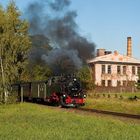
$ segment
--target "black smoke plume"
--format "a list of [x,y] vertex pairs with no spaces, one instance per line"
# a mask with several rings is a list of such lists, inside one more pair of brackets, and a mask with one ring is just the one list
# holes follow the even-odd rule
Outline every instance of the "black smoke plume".
[[[70,0],[45,0],[39,1],[39,0],[32,3],[30,4],[26,10],[26,18],[27,16],[30,23],[30,32],[31,36],[42,35],[49,39],[50,44],[52,47],[51,51],[46,52],[48,53],[43,52],[38,56],[41,56],[41,59],[45,61],[52,69],[55,73],[72,73],[79,69],[84,64],[85,64],[87,59],[94,57],[95,45],[93,42],[89,42],[88,39],[85,38],[78,33],[78,26],[75,21],[76,17],[77,17],[77,13],[74,11],[69,10],[69,6],[71,2]],[[35,53],[34,56],[35,58]]]

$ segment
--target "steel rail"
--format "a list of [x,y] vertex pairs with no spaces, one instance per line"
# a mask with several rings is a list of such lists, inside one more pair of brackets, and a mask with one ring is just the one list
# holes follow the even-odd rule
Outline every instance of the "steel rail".
[[111,115],[116,116],[125,117],[129,118],[138,119],[140,120],[140,115],[129,114],[125,113],[115,112],[107,111],[95,109],[79,108],[76,108],[76,110],[83,111],[96,113],[101,114]]

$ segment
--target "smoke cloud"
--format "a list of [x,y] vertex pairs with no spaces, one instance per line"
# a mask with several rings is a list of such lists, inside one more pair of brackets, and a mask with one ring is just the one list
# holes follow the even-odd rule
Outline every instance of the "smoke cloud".
[[86,63],[86,60],[92,57],[94,57],[95,45],[93,42],[89,42],[88,39],[85,38],[78,33],[78,26],[75,21],[77,15],[76,11],[69,10],[69,5],[70,7],[71,1],[69,0],[42,0],[42,1],[31,3],[26,10],[25,14],[28,19],[30,23],[30,34],[33,36],[40,34],[43,35],[48,38],[53,49],[49,52],[40,54],[41,58],[53,69],[54,73],[63,73],[74,72],[79,69],[82,65]]
[[77,71],[82,65],[82,63],[77,54],[79,53],[73,50],[69,50],[60,48],[59,49],[55,49],[51,51],[49,51],[48,55],[42,55],[42,59],[47,62],[47,63],[57,75],[61,73],[69,74]]

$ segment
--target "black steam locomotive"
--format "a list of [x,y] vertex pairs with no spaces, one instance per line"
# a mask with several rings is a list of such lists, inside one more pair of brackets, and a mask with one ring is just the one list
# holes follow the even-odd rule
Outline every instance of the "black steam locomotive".
[[35,101],[42,101],[46,103],[48,103],[52,105],[60,105],[64,107],[77,107],[85,104],[85,101],[86,95],[82,88],[80,81],[78,78],[70,76],[53,76],[55,77],[50,77],[47,81],[33,82],[23,83],[11,85],[14,92],[18,92],[18,94],[21,100],[37,102]]

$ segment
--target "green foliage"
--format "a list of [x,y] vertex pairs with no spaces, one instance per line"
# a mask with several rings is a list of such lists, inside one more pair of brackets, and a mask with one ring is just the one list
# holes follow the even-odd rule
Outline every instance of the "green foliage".
[[90,72],[87,66],[83,66],[79,71],[77,75],[78,75],[79,78],[83,81],[87,81],[91,80],[91,77]]
[[49,39],[45,36],[43,35],[38,34],[36,35],[29,36],[31,37],[32,47],[35,48],[39,48],[39,49],[43,48],[47,49],[45,50],[48,51],[52,49],[50,45]]
[[51,70],[46,63],[42,58],[42,54],[45,53],[46,53],[52,49],[50,45],[49,39],[46,36],[42,35],[38,35],[40,34],[36,35],[30,36],[31,38],[32,46],[30,50],[29,63],[21,77],[21,80],[24,81],[36,81],[45,80],[52,75],[52,71]]
[[39,81],[48,79],[52,74],[52,72],[50,68],[49,68],[45,63],[43,67],[43,65],[39,65],[38,63],[38,65],[32,64],[33,65],[28,65],[26,68],[25,72],[22,74],[21,79],[23,81]]
[[[2,73],[4,78],[3,82],[1,77],[0,80],[0,84],[7,90],[8,90],[7,85],[9,85],[17,81],[20,81],[20,77],[23,72],[25,67],[27,64],[27,55],[31,45],[30,40],[28,34],[28,24],[25,20],[21,20],[20,17],[21,14],[15,5],[14,2],[10,2],[6,9],[7,10],[3,10],[1,6],[0,11],[0,48],[1,66],[1,70],[0,68],[1,75]],[[2,71],[3,68],[3,73]]]
[[18,97],[13,94],[12,95],[8,95],[8,97],[6,103],[7,104],[13,104],[17,103]]
[[48,76],[49,78],[51,74],[51,70],[47,67],[49,66],[43,67],[39,65],[36,65],[33,70],[35,71],[33,71],[34,79],[32,80],[41,80],[48,79]]
[[90,71],[88,67],[89,66],[85,66],[83,67],[78,71],[77,75],[80,79],[82,81],[82,85],[83,85],[85,89],[90,90],[92,90],[95,86],[93,81],[92,80]]

